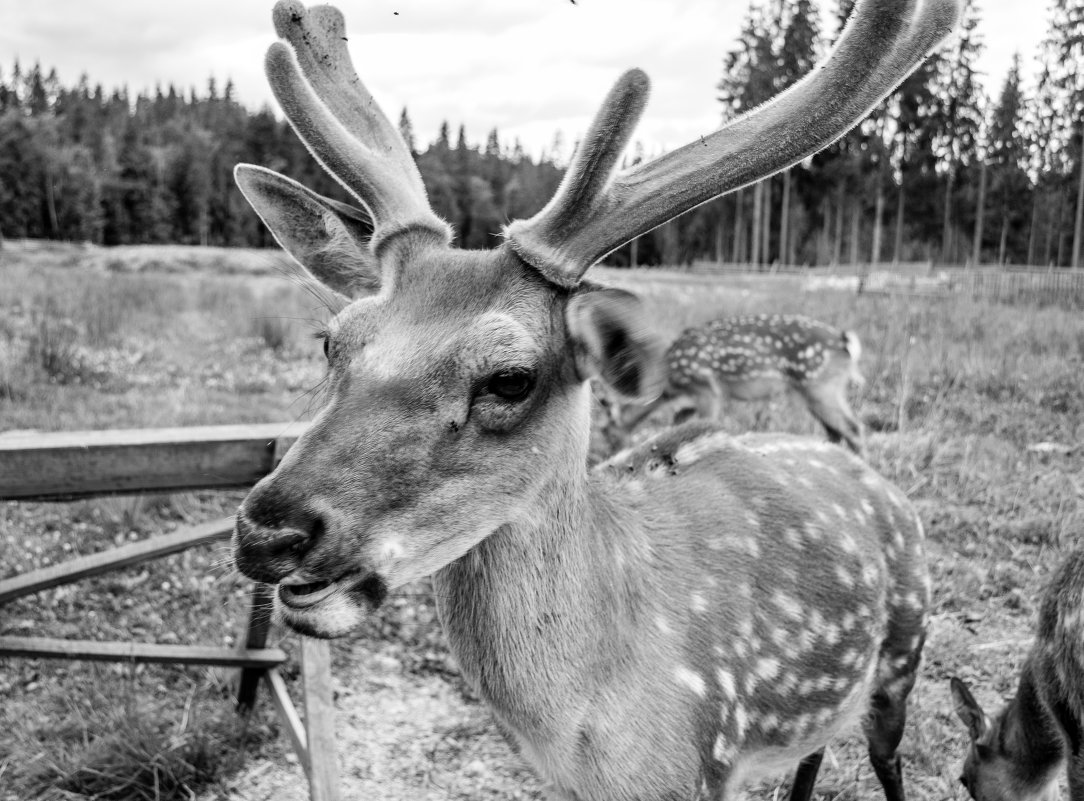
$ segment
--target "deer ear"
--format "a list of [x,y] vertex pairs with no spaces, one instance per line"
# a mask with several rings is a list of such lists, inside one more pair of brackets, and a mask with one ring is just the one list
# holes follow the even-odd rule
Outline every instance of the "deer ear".
[[235,179],[243,194],[282,247],[317,280],[334,291],[351,298],[371,294],[379,290],[380,272],[370,246],[374,225],[368,210],[354,207],[316,194],[294,181],[273,171],[243,163],[235,168]]
[[571,297],[566,310],[566,325],[575,350],[576,366],[580,379],[585,380],[598,376],[623,397],[645,401],[653,399],[663,390],[665,375],[663,342],[647,322],[641,303],[635,295],[621,290],[583,287]]
[[987,730],[989,725],[988,718],[964,682],[956,677],[951,677],[950,682],[950,689],[956,714],[968,729],[970,739],[974,742],[980,740]]

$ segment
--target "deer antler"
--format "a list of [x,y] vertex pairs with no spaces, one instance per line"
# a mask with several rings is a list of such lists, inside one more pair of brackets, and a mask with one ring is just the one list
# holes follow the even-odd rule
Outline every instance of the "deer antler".
[[783,170],[832,143],[865,117],[869,110],[884,98],[954,29],[962,10],[960,0],[859,0],[846,28],[830,54],[804,78],[777,97],[709,135],[650,162],[612,175],[612,168],[642,110],[647,90],[636,72],[624,75],[605,101],[575,159],[551,202],[531,219],[512,222],[504,231],[511,248],[556,284],[574,287],[590,265],[626,242],[711,199]]
[[419,172],[404,142],[358,77],[346,47],[345,25],[342,14],[332,6],[318,6],[308,10],[296,0],[280,0],[273,9],[275,31],[293,47],[278,41],[270,46],[264,63],[269,83],[289,122],[323,166],[371,211],[377,235],[387,235],[389,229],[420,226],[434,230],[449,241],[450,228],[431,211]]

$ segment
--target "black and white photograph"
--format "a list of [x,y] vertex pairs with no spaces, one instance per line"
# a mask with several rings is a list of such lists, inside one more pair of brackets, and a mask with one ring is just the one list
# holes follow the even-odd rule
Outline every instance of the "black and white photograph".
[[127,0],[0,0],[0,801],[1084,801],[1084,0],[247,0],[164,4]]

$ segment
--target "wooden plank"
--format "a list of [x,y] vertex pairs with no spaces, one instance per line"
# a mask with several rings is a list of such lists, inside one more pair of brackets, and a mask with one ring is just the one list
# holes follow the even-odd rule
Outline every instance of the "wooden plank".
[[[274,588],[270,585],[262,583],[255,583],[250,594],[250,608],[247,629],[245,637],[245,647],[249,649],[261,649],[265,647],[270,628]],[[246,668],[241,671],[238,684],[237,703],[238,711],[242,714],[248,714],[254,706],[260,679],[264,672],[255,668]]]
[[292,701],[289,696],[284,680],[277,668],[272,668],[263,673],[268,684],[273,705],[284,725],[287,733],[303,767],[307,775],[310,771],[307,741],[304,726]]
[[304,701],[308,751],[308,770],[310,801],[336,801],[340,799],[335,735],[334,730],[334,709],[330,662],[330,647],[328,641],[305,637],[301,639],[302,651],[302,670],[304,685]]
[[201,545],[221,540],[230,536],[234,523],[231,517],[131,543],[105,551],[77,558],[0,581],[0,605],[20,597],[108,572],[155,559]]
[[7,636],[0,636],[0,656],[122,662],[159,663],[232,667],[256,666],[266,669],[283,663],[287,657],[281,649],[273,648],[256,650],[219,648],[204,646],[112,642]]
[[307,423],[277,423],[271,424],[53,433],[17,432],[0,435],[0,500],[55,499],[138,491],[166,491],[249,486],[274,469],[275,461],[306,428]]

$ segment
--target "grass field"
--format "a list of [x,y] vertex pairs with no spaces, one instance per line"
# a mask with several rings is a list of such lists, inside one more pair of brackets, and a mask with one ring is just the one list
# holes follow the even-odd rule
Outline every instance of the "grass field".
[[[600,271],[598,278],[637,290],[665,335],[714,316],[761,311],[800,312],[858,332],[864,345],[862,368],[868,383],[854,403],[868,430],[869,460],[911,496],[929,531],[936,609],[903,749],[910,799],[964,798],[955,778],[964,736],[950,709],[946,679],[955,673],[970,680],[988,706],[1009,693],[1031,635],[1040,587],[1083,529],[1084,318],[1056,307],[994,305],[965,299],[920,299],[805,290],[800,278],[703,279],[677,274]],[[321,304],[282,276],[283,257],[269,253],[127,248],[111,251],[9,242],[0,253],[0,432],[295,420],[311,411],[324,367],[319,345],[311,336],[328,314]],[[231,713],[229,676],[213,670],[0,660],[0,799],[300,799],[304,782],[271,716],[262,710],[244,726]],[[486,712],[461,681],[447,653],[424,584],[399,594],[356,636],[333,647],[344,798],[418,799],[539,798],[539,784],[500,740]],[[241,628],[247,584],[232,571],[225,548],[206,548],[4,606],[0,633],[100,638],[125,636],[160,642],[233,643]],[[0,571],[6,576],[230,511],[240,493],[186,493],[55,504],[0,504]],[[879,798],[858,737],[834,745],[817,784],[819,799]],[[798,401],[778,402],[768,416],[770,427],[819,435],[819,428]],[[736,432],[752,425],[755,409],[736,406],[727,423]],[[749,797],[776,798],[778,783],[750,789]]]

